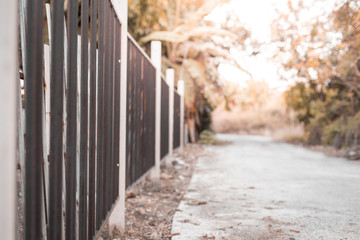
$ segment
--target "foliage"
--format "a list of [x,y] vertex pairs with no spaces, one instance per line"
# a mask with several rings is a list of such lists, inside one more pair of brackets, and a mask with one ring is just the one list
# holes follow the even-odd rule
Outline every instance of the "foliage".
[[243,27],[237,20],[235,24],[228,24],[234,20],[229,18],[227,22],[220,26],[212,21],[205,20],[205,16],[209,14],[217,7],[230,1],[231,0],[182,0],[184,1],[176,0],[172,1],[166,0],[157,1],[153,0],[129,0],[129,31],[134,38],[149,52],[150,41],[155,40],[162,41],[163,45],[163,71],[167,68],[171,68],[175,69],[175,87],[178,80],[181,79],[185,81],[185,100],[187,121],[190,133],[190,137],[193,142],[198,138],[200,132],[211,127],[210,116],[211,109],[217,104],[220,98],[227,97],[219,77],[217,68],[221,62],[227,61],[236,64],[234,60],[230,58],[229,49],[233,46],[240,46],[250,36],[250,32]]
[[[286,92],[286,100],[288,108],[294,110],[297,115],[297,119],[305,125],[307,132],[307,139],[309,144],[326,144],[338,147],[354,147],[359,144],[360,124],[358,117],[360,113],[360,97],[359,92],[360,88],[359,59],[358,53],[360,49],[359,35],[360,13],[360,2],[353,0],[348,0],[334,6],[334,10],[307,23],[305,30],[300,28],[296,22],[304,11],[308,10],[301,0],[295,7],[290,0],[288,14],[282,16],[274,22],[275,36],[281,54],[276,56],[282,59],[284,67],[295,72],[297,77],[302,79],[302,82],[298,82]],[[280,34],[282,29],[285,34]]]
[[200,139],[199,143],[201,144],[212,145],[222,145],[226,143],[217,139],[215,133],[212,132],[208,130],[205,130],[200,133]]

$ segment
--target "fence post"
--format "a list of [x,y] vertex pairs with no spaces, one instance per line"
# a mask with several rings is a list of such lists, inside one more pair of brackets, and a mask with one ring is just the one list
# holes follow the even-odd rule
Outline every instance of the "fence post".
[[126,180],[126,124],[127,102],[127,61],[128,51],[127,47],[128,43],[127,23],[128,15],[128,0],[117,1],[111,0],[112,3],[117,16],[119,18],[121,25],[121,56],[120,67],[121,71],[120,76],[120,120],[119,153],[119,192],[118,201],[109,219],[109,231],[112,236],[114,229],[117,229],[123,236],[125,232],[125,202]]
[[0,199],[0,231],[3,239],[15,239],[16,199],[16,168],[16,106],[16,81],[20,81],[16,76],[16,65],[18,53],[17,50],[17,1],[11,0],[2,0],[0,3],[0,52],[0,110],[1,114],[0,121],[0,182],[0,191],[2,195]]
[[180,105],[180,153],[183,154],[184,140],[184,82],[183,80],[179,80],[178,83],[178,91],[180,95],[181,98],[180,103],[181,107]]
[[166,160],[166,164],[167,166],[171,166],[173,154],[173,145],[174,139],[173,135],[174,129],[174,69],[167,69],[166,72],[166,79],[169,86],[169,147],[168,156]]
[[156,93],[155,108],[156,106],[155,115],[155,165],[151,172],[150,177],[153,181],[158,181],[160,178],[160,153],[161,137],[160,133],[161,125],[161,42],[159,41],[152,41],[151,44],[151,57],[152,61],[156,68]]

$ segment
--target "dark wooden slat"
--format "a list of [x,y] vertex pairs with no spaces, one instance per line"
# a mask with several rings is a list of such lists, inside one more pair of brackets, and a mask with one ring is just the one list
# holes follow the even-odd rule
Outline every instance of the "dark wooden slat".
[[80,130],[80,187],[79,210],[79,240],[87,240],[87,176],[88,160],[87,156],[88,130],[88,40],[89,24],[88,26],[89,13],[88,9],[89,5],[89,0],[83,0],[81,6],[81,99]]
[[97,25],[97,16],[98,0],[91,0],[91,25],[90,34],[91,32],[90,41],[90,115],[89,138],[89,203],[88,210],[89,208],[88,221],[88,233],[89,239],[93,237],[95,233],[95,169],[96,133],[96,47]]
[[107,208],[107,204],[108,182],[107,183],[109,171],[108,166],[109,154],[110,156],[109,147],[109,127],[110,123],[109,118],[109,99],[108,95],[109,85],[109,42],[110,38],[109,33],[109,1],[105,1],[104,15],[105,19],[104,24],[105,29],[104,34],[104,54],[105,52],[104,59],[104,116],[104,146],[103,173],[104,177],[102,182],[103,196],[103,200],[101,204],[103,205],[103,210],[101,213],[101,219],[105,219]]
[[138,67],[138,71],[135,71],[136,75],[135,80],[135,97],[134,102],[136,107],[135,108],[135,117],[134,122],[135,134],[135,142],[137,146],[134,146],[134,155],[136,160],[136,164],[134,165],[134,169],[136,178],[135,181],[140,177],[140,170],[139,165],[141,165],[141,151],[140,132],[140,128],[139,124],[140,116],[140,107],[139,98],[140,92],[139,94],[140,87],[140,83],[143,71],[141,62],[142,60],[142,55],[137,52],[137,55],[136,64],[139,68]]
[[104,81],[103,73],[104,75],[104,9],[105,1],[98,1],[98,19],[99,23],[98,36],[98,111],[97,140],[97,165],[96,200],[96,230],[99,230],[101,223],[101,214],[103,210],[103,190],[102,186],[103,172],[103,158],[104,150],[103,146],[104,138]]
[[42,70],[43,54],[43,0],[27,0],[27,10],[26,19],[28,35],[26,41],[26,63],[25,101],[26,107],[26,135],[25,148],[26,150],[25,161],[25,224],[24,235],[26,240],[36,240],[41,239],[42,219],[42,184],[41,180],[42,158],[42,104],[43,96],[42,85],[43,83],[42,78],[43,74]]
[[117,32],[116,25],[116,20],[117,22],[116,16],[114,11],[113,9],[112,19],[113,23],[112,24],[112,50],[112,82],[112,145],[111,154],[112,152],[111,160],[111,164],[110,195],[109,199],[110,197],[111,206],[113,206],[114,198],[114,193],[115,177],[114,179],[116,169],[115,160],[115,144],[116,146],[115,137],[115,125],[117,120],[118,122],[118,119],[116,119],[115,110],[116,106],[115,99],[115,83],[116,61],[116,36]]
[[119,79],[116,78],[120,77],[120,72],[118,72],[120,64],[119,59],[120,58],[119,53],[118,42],[119,29],[118,25],[119,23],[115,16],[114,21],[114,86],[113,84],[114,89],[114,93],[113,97],[114,105],[113,109],[114,109],[113,115],[114,121],[113,132],[114,130],[113,137],[114,141],[113,150],[113,159],[114,157],[113,166],[113,172],[112,179],[113,183],[112,188],[112,201],[114,202],[116,199],[116,191],[117,193],[116,187],[118,180],[116,177],[118,171],[117,167],[118,163],[118,157],[119,153],[118,149],[119,145],[119,141],[117,138],[118,133],[119,129],[117,127],[120,121],[118,113],[119,113],[119,104],[117,101],[117,96],[119,96],[119,93],[117,91],[117,86]]
[[174,94],[174,121],[173,144],[173,148],[175,149],[179,147],[180,145],[180,108],[181,100],[180,96],[176,91]]
[[169,87],[166,82],[164,78],[161,78],[161,135],[160,133],[161,139],[161,159],[167,155],[168,154],[169,146]]
[[[137,158],[138,151],[137,151],[139,147],[137,135],[137,126],[138,128],[137,121],[137,115],[138,111],[137,107],[137,98],[138,79],[138,75],[140,71],[139,67],[138,69],[134,68],[137,70],[133,71],[134,76],[133,81],[133,119],[132,123],[133,129],[133,133],[132,154],[133,158],[132,165],[132,174],[133,178],[132,181],[135,182],[138,177],[138,173],[136,170],[139,159],[140,158]],[[141,66],[138,64],[139,58],[140,56],[138,51],[134,51],[134,60],[133,64],[136,66]]]
[[135,56],[136,58],[135,52],[135,48],[132,44],[132,61],[130,61],[130,62],[132,69],[130,79],[131,88],[129,88],[130,94],[129,101],[130,101],[129,105],[131,110],[129,114],[129,125],[130,133],[129,131],[130,138],[128,143],[130,147],[129,153],[130,155],[130,160],[129,158],[130,164],[130,184],[134,182],[134,175],[133,170],[134,160],[134,156],[133,151],[135,143],[134,134],[134,122],[133,124],[134,118],[134,108],[135,110],[134,101],[134,90],[132,90],[136,87],[134,86],[135,78],[135,72],[133,69],[133,65],[135,65]]
[[[150,119],[148,117],[149,113],[148,108],[148,101],[147,103],[148,93],[147,88],[148,83],[146,82],[147,80],[147,76],[144,76],[143,83],[143,99],[142,101],[144,105],[143,116],[144,114],[143,126],[144,130],[144,134],[143,138],[146,139],[148,139],[149,130],[147,127],[147,123]],[[147,166],[148,164],[146,160],[147,159],[146,156],[148,156],[149,152],[147,141],[144,141],[144,148],[143,146],[144,152],[144,156],[145,158],[142,165],[143,165],[143,171],[145,171],[147,170]],[[145,62],[144,66],[144,70],[148,75],[148,66]]]
[[134,77],[133,65],[135,65],[135,47],[132,45],[131,47],[132,57],[129,63],[131,65],[130,79],[129,83],[131,86],[128,91],[129,91],[129,99],[128,97],[129,103],[130,112],[129,115],[129,143],[128,141],[129,149],[129,176],[130,180],[129,184],[133,183],[134,176],[133,171],[134,158],[133,156],[134,138],[133,140],[134,126],[133,120],[134,118],[134,90]]
[[[133,178],[132,181],[135,182],[138,176],[137,173],[136,168],[139,160],[137,157],[138,151],[137,151],[139,147],[137,140],[137,111],[137,98],[136,98],[138,83],[138,73],[140,72],[140,68],[137,69],[137,71],[133,71],[134,78],[133,79],[133,119],[132,124],[133,132],[132,157],[133,155],[132,168],[132,174]],[[136,51],[134,55],[134,63],[132,63],[136,66],[140,66],[138,63],[138,58],[139,56]]]
[[149,63],[147,65],[149,69],[148,70],[149,74],[147,76],[148,88],[147,88],[149,99],[147,100],[149,105],[148,110],[149,108],[149,119],[147,120],[147,124],[148,124],[147,128],[150,132],[149,133],[148,139],[150,139],[148,142],[149,153],[148,166],[147,170],[148,169],[155,165],[155,149],[154,145],[150,144],[152,140],[155,144],[155,123],[156,125],[155,118],[155,110],[154,110],[156,106],[155,104],[156,92],[156,71],[154,67]]
[[66,160],[66,193],[65,204],[66,208],[65,225],[65,239],[70,240],[75,239],[76,233],[76,180],[76,157],[77,155],[76,150],[77,116],[77,27],[78,5],[78,0],[69,0],[68,3],[68,47],[67,72],[68,76],[67,101],[67,121]]
[[140,86],[139,92],[140,92],[139,96],[140,110],[140,120],[139,124],[140,130],[140,134],[141,154],[141,160],[139,168],[141,173],[143,173],[145,169],[146,159],[146,146],[145,129],[145,125],[144,124],[146,120],[144,116],[145,103],[143,98],[144,92],[145,74],[147,73],[146,70],[146,63],[144,58],[142,58],[141,61],[141,77]]
[[114,157],[115,163],[114,161],[115,167],[114,165],[115,173],[113,178],[114,184],[113,197],[113,201],[115,201],[118,195],[119,179],[119,153],[120,119],[120,72],[121,40],[121,28],[120,24],[116,19],[115,48],[115,85],[114,89],[115,93],[114,100],[114,117],[115,121],[114,130]]
[[64,1],[59,0],[52,2],[52,18],[51,39],[52,43],[51,50],[51,71],[50,75],[51,87],[51,97],[50,101],[51,109],[50,138],[50,153],[49,176],[49,235],[50,239],[61,239],[62,235],[62,192],[63,188],[62,185],[63,165],[62,161],[63,143],[63,88],[64,48]]
[[109,123],[108,127],[109,135],[108,134],[109,140],[109,144],[108,149],[109,153],[109,157],[107,160],[107,166],[108,170],[107,179],[107,190],[106,194],[107,202],[107,214],[111,210],[112,200],[112,188],[113,184],[112,180],[112,176],[114,172],[113,164],[114,158],[113,147],[114,149],[113,134],[113,128],[114,124],[113,113],[113,106],[114,82],[114,20],[115,16],[114,15],[114,11],[112,7],[110,7],[109,12],[109,71],[108,82],[109,86],[108,91],[108,104],[107,106],[109,110],[108,114],[108,118]]
[[[151,94],[151,98],[149,99],[150,105],[149,109],[155,109],[156,107],[155,103],[156,95],[156,70],[155,68],[151,66],[152,72],[152,74],[149,74],[150,81],[151,83],[149,87],[149,91]],[[153,140],[155,143],[155,136],[156,120],[155,111],[151,111],[150,121],[151,136],[148,138]],[[151,164],[149,167],[149,168],[155,165],[155,147],[151,146],[150,145],[152,153],[150,154],[151,158],[149,160],[149,164]]]
[[131,42],[128,38],[127,44],[128,42],[127,49],[128,55],[126,60],[127,62],[127,89],[126,94],[127,94],[126,98],[127,98],[126,119],[126,130],[127,128],[126,137],[126,179],[126,188],[129,187],[131,181],[130,180],[131,175],[130,174],[130,124],[131,100],[130,96],[131,94],[130,90],[131,86],[131,77],[130,73],[131,69],[130,63],[132,58],[131,43]]
[[[137,128],[137,133],[139,145],[138,157],[139,161],[138,163],[137,172],[142,175],[142,167],[144,160],[144,143],[145,143],[142,135],[143,129],[141,124],[143,107],[141,100],[141,93],[142,85],[145,73],[144,70],[144,61],[145,59],[142,54],[140,60],[139,58],[139,63],[141,67],[141,72],[140,70],[139,76],[137,92],[137,103],[138,107]],[[140,177],[142,176],[137,176]]]

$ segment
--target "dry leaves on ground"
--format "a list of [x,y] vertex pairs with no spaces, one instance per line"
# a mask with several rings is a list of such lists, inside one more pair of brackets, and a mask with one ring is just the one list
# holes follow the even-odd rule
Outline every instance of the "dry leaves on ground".
[[[185,146],[183,157],[176,153],[174,155],[173,160],[171,165],[167,167],[163,164],[161,171],[160,182],[156,183],[152,182],[147,179],[131,187],[127,193],[126,202],[126,231],[124,239],[128,240],[152,239],[156,240],[161,239],[169,239],[178,233],[171,234],[171,230],[172,220],[177,208],[185,193],[190,182],[196,159],[201,156],[205,155],[205,149],[200,145],[193,144]],[[115,235],[110,238],[105,231],[102,235],[103,239],[118,239],[120,237]]]

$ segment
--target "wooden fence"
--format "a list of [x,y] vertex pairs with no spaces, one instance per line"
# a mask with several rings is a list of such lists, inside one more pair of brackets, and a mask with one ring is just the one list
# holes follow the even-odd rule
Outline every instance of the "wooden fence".
[[150,169],[155,165],[155,94],[156,70],[151,61],[141,50],[141,49],[129,35],[128,42],[128,59],[127,96],[128,101],[127,116],[127,133],[126,180],[126,186],[127,188],[134,183]]
[[163,76],[161,76],[161,135],[161,154],[160,156],[162,160],[169,152],[169,86]]
[[175,90],[174,97],[174,126],[177,126],[174,128],[173,135],[173,148],[175,149],[179,147],[180,147],[181,139],[180,133],[181,131],[180,123],[181,119],[181,95],[176,91]]
[[[13,94],[16,98],[16,105],[8,105],[17,110],[14,136],[18,136],[16,141],[17,157],[13,162],[19,165],[18,194],[18,224],[8,216],[1,216],[0,220],[11,221],[10,226],[17,226],[16,234],[19,238],[30,239],[94,239],[115,210],[120,205],[120,219],[124,214],[125,190],[153,169],[159,172],[159,166],[156,162],[156,153],[161,152],[160,160],[171,156],[173,150],[180,146],[181,119],[180,114],[182,96],[164,78],[158,79],[161,70],[126,32],[126,23],[119,15],[119,7],[111,0],[68,0],[65,7],[63,1],[53,1],[49,4],[44,4],[45,0],[18,0],[18,13],[13,12],[13,19],[19,23],[18,35],[19,51],[18,64],[14,58],[12,68],[19,69],[16,88]],[[14,192],[15,186],[10,184],[8,188],[0,186],[4,190],[4,194]],[[1,141],[1,150],[9,159],[16,155],[2,151],[5,142]],[[8,59],[0,55],[0,64],[7,64]],[[10,118],[0,121],[4,127],[12,118]],[[10,0],[3,0],[2,4],[10,6]],[[81,25],[77,24],[80,11]],[[124,227],[123,218],[120,222],[120,228]],[[1,77],[10,77],[0,71]],[[159,129],[161,134],[155,134]],[[157,115],[161,108],[161,115]],[[16,24],[11,25],[14,29]]]

